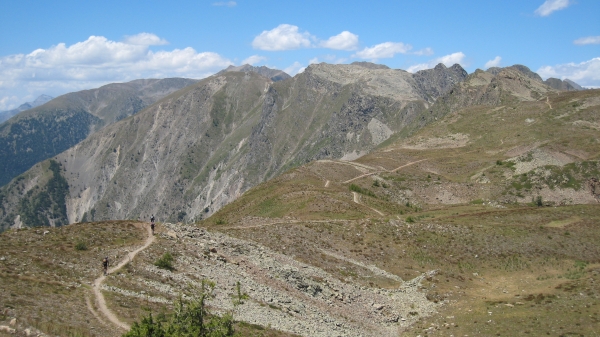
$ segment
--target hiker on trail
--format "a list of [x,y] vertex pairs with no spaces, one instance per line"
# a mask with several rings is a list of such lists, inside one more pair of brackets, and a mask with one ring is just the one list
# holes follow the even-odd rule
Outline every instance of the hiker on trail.
[[154,236],[155,223],[155,219],[153,215],[152,215],[150,219],[151,221],[151,227],[152,233]]
[[104,275],[107,275],[109,262],[107,255],[103,260],[102,265],[103,263]]

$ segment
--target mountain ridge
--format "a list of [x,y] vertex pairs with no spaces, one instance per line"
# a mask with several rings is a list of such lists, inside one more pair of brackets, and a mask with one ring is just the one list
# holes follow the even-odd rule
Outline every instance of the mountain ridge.
[[[439,85],[430,84],[429,88],[439,88],[425,97],[411,74],[401,70],[385,69],[371,69],[355,65],[333,65],[322,64],[310,66],[302,73],[290,79],[276,82],[252,72],[228,72],[213,76],[168,96],[137,114],[110,126],[55,158],[62,168],[71,190],[66,201],[68,217],[63,222],[117,218],[135,218],[152,213],[161,213],[173,220],[196,219],[208,216],[256,184],[309,161],[328,158],[355,158],[370,151],[394,134],[414,122],[426,108],[430,99],[448,87],[445,76],[433,76],[430,81],[439,81]],[[47,175],[39,164],[27,176]],[[14,210],[4,213],[3,221],[14,221]],[[157,203],[155,195],[164,195],[170,203]],[[455,72],[458,66],[451,69],[435,69],[430,72]],[[23,182],[15,182],[6,191],[21,186]],[[7,191],[5,201],[17,195]],[[22,192],[30,193],[23,184]]]

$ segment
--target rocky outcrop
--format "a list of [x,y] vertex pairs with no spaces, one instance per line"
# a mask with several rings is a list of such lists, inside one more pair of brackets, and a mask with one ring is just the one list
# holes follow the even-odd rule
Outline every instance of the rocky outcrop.
[[545,84],[554,89],[561,91],[575,91],[584,90],[583,88],[576,83],[572,81],[567,79],[565,80],[564,81],[556,78],[549,78],[543,82],[545,83]]
[[461,82],[466,78],[468,74],[460,65],[456,64],[449,68],[447,68],[443,63],[439,63],[435,68],[431,69],[423,70],[416,72],[413,76],[422,95],[427,98],[428,103],[433,103],[441,96],[445,94],[455,85]]

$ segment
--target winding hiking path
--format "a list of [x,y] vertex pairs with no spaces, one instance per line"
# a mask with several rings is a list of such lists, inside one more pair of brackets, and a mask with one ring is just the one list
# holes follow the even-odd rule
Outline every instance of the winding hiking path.
[[[103,275],[94,281],[93,290],[99,310],[110,322],[122,329],[127,330],[131,329],[129,325],[119,320],[115,314],[108,308],[104,297],[101,291],[101,287],[106,278],[107,277]],[[140,252],[145,249],[156,240],[153,235],[150,226],[146,226],[148,237],[145,241],[143,246],[132,252],[129,252],[126,257],[121,260],[117,265],[108,270],[108,274],[111,274],[118,270],[132,260]]]

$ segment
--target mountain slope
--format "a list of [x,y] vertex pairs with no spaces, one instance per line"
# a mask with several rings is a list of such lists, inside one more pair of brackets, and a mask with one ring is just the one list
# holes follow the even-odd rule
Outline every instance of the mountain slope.
[[[514,68],[484,82],[479,72],[458,85],[439,102],[456,102],[451,113],[417,131],[411,137],[399,140],[353,161],[321,160],[298,167],[255,187],[199,225],[244,240],[249,240],[324,270],[349,283],[376,288],[397,288],[396,284],[383,275],[397,275],[404,280],[436,270],[419,284],[429,301],[440,304],[435,313],[401,331],[407,335],[429,334],[434,336],[459,335],[504,335],[541,334],[552,331],[569,331],[573,334],[591,335],[597,322],[592,308],[600,304],[600,288],[595,280],[600,273],[600,258],[598,222],[600,218],[600,90],[560,92],[529,82]],[[539,92],[546,95],[533,99]]]
[[119,83],[106,85],[100,88],[71,93],[58,97],[43,105],[23,112],[6,122],[0,125],[0,146],[0,170],[4,172],[0,178],[0,186],[7,183],[18,174],[22,173],[38,162],[53,156],[69,148],[101,128],[136,113],[145,107],[174,91],[196,82],[196,80],[173,78],[171,79],[159,79],[137,80],[126,83]]
[[[411,74],[401,70],[367,68],[357,65],[337,65],[319,64],[308,67],[305,72],[287,80],[274,82],[253,72],[228,72],[213,76],[169,96],[134,116],[107,127],[55,158],[63,167],[63,174],[71,189],[66,201],[68,217],[61,221],[70,223],[84,220],[146,217],[153,213],[172,220],[189,220],[203,218],[235,199],[246,190],[291,168],[313,160],[327,158],[353,158],[372,150],[392,135],[418,119],[436,92],[425,95]],[[48,175],[47,170],[39,165],[23,175],[23,181],[15,181],[4,189],[6,210],[2,215],[4,226],[18,224],[17,217],[22,211],[17,204],[18,199],[30,192],[39,176]],[[431,81],[447,82],[444,76],[434,76]],[[444,87],[432,83],[430,87]],[[431,70],[442,72],[448,69]]]

